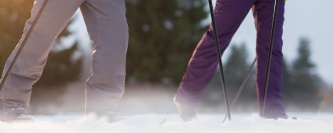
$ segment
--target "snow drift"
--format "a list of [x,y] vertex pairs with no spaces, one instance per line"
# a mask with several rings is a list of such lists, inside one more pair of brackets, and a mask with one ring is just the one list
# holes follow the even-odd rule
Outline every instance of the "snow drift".
[[[112,132],[117,133],[205,133],[219,133],[223,132],[228,133],[313,133],[317,132],[324,133],[331,133],[333,130],[333,114],[322,114],[318,115],[314,114],[304,114],[298,114],[299,120],[294,120],[290,119],[268,120],[260,118],[257,114],[234,114],[231,122],[222,123],[221,121],[224,116],[220,114],[218,115],[214,114],[200,115],[198,120],[186,123],[181,121],[176,114],[166,115],[152,114],[125,116],[123,120],[113,123],[106,122],[105,119],[97,119],[93,114],[85,117],[82,115],[68,115],[46,116],[36,116],[37,122],[21,123],[8,123],[0,122],[0,133],[23,133],[21,132],[37,133],[93,133],[91,132],[100,133],[106,132],[108,133]],[[161,126],[160,123],[164,120],[166,120]]]

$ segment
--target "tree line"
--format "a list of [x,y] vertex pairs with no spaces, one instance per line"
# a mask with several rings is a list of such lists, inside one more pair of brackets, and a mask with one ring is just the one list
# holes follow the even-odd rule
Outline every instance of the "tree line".
[[[321,88],[323,82],[319,76],[316,72],[316,67],[314,63],[311,59],[311,49],[310,40],[304,37],[300,37],[297,52],[297,57],[289,63],[284,59],[283,73],[284,71],[283,88],[283,95],[286,106],[294,110],[303,110],[314,111],[319,108],[319,104],[321,100],[320,92]],[[247,48],[245,43],[238,45],[233,45],[230,47],[231,53],[228,58],[224,63],[224,70],[225,76],[226,86],[229,96],[229,100],[231,104],[231,102],[235,96],[245,76],[247,71],[252,63],[252,59],[249,63]],[[257,101],[256,88],[256,82],[255,84],[256,77],[255,73],[257,68],[253,67],[252,71],[248,81],[243,90],[236,105],[239,110],[246,108],[252,108],[257,106],[256,99]],[[206,94],[204,98],[205,104],[220,105],[223,100],[221,86],[221,80],[219,75],[219,71],[217,71],[212,81],[209,86]]]
[[[205,0],[126,0],[127,16],[128,21],[130,38],[127,59],[127,83],[150,83],[178,85],[183,75],[190,57],[196,45],[208,27],[204,22],[208,18],[207,1]],[[310,48],[310,40],[301,37],[298,52],[298,57],[291,63],[285,62],[284,71],[284,94],[286,103],[296,105],[300,107],[315,106],[320,99],[317,95],[320,84],[320,78],[315,71],[315,65],[310,59],[311,53]],[[50,54],[41,80],[35,85],[32,98],[38,98],[39,95],[43,95],[47,91],[56,97],[61,95],[66,91],[61,89],[53,90],[53,86],[64,86],[80,78],[82,67],[82,58],[73,60],[74,53],[80,50],[76,41],[70,47],[62,50],[53,50]],[[26,21],[30,16],[30,11],[32,7],[34,0],[0,0],[0,70],[3,70],[4,63],[22,35],[23,28]],[[229,48],[232,51],[229,59],[224,62],[226,81],[229,94],[234,95],[250,63],[248,62],[246,44],[239,45],[234,45]],[[255,90],[255,76],[252,74],[246,87],[240,98],[240,103],[255,102],[256,95]],[[219,93],[211,93],[211,95],[203,101],[209,101],[210,104],[216,104],[221,103],[220,99],[222,95],[216,95]],[[219,91],[218,77],[214,77],[206,93]],[[55,45],[62,45],[61,38],[67,37],[72,34],[66,27],[58,38]]]

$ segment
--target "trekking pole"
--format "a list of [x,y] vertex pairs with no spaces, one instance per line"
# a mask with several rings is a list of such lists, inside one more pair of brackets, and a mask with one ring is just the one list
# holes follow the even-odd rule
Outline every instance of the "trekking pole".
[[264,114],[266,103],[267,93],[269,81],[270,70],[271,64],[272,53],[274,38],[275,31],[276,25],[276,21],[278,12],[278,8],[279,0],[276,0],[275,3],[273,15],[272,26],[270,38],[270,41],[269,52],[267,65],[266,74],[265,85],[264,92],[262,108],[261,112],[261,116],[265,115]]
[[32,24],[26,36],[25,36],[23,41],[13,60],[4,76],[1,82],[0,87],[0,92],[3,87],[6,80],[10,74],[11,71],[17,59],[24,47],[32,32],[35,26],[47,4],[49,0],[45,0],[35,19]]
[[223,69],[221,55],[220,46],[218,38],[217,30],[215,20],[213,9],[213,7],[212,0],[209,0],[210,15],[211,15],[213,29],[214,31],[215,39],[217,51],[217,55],[219,64],[220,71],[222,84],[222,88],[224,95],[225,103],[227,111],[227,115],[230,122],[231,118],[229,104],[228,100],[227,93],[225,85],[225,83]]
[[[241,85],[238,90],[232,102],[230,109],[233,109],[235,105],[238,100],[238,99],[244,88],[250,76],[251,72],[251,71],[257,60],[257,58],[255,58],[248,70],[247,69],[246,75],[243,79]],[[226,121],[227,115],[225,115],[223,122],[224,123]]]

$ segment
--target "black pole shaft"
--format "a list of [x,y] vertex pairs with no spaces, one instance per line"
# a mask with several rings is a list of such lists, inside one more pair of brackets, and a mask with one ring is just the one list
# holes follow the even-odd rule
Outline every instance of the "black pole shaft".
[[[256,57],[247,71],[245,76],[242,81],[241,85],[238,90],[232,102],[230,109],[232,110],[234,107],[239,98],[239,97],[243,90],[250,76],[252,68],[253,68],[257,60],[257,59]],[[225,115],[223,122],[225,122],[227,118],[227,115]]]
[[222,84],[222,88],[224,96],[226,108],[227,110],[228,119],[231,120],[230,110],[229,105],[225,83],[223,69],[221,57],[220,45],[219,43],[217,31],[214,14],[212,0],[209,0],[210,13],[212,21],[212,27],[213,25],[215,39],[217,51],[217,56],[218,58],[220,71]]
[[267,93],[269,82],[270,71],[272,54],[273,49],[274,37],[276,25],[276,23],[278,11],[279,0],[276,0],[275,3],[274,11],[273,15],[272,26],[270,38],[270,41],[269,52],[267,65],[266,74],[265,85],[264,92],[262,108],[261,115],[263,116],[265,112],[266,101],[267,97]]
[[40,10],[37,15],[28,32],[26,36],[25,36],[23,41],[13,60],[3,78],[0,85],[0,92],[3,87],[5,83],[5,82],[10,74],[11,71],[16,61],[24,47],[32,32],[43,11],[45,8],[49,0],[45,0]]

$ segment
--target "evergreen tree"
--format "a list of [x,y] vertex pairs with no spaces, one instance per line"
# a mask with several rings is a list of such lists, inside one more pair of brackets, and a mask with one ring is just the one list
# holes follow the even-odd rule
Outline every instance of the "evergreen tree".
[[0,74],[2,74],[3,67],[5,62],[19,40],[22,34],[25,23],[30,16],[30,11],[32,7],[32,4],[33,0],[1,0],[0,3]]
[[[231,47],[231,54],[226,62],[224,66],[226,86],[230,95],[229,100],[230,98],[230,102],[234,97],[239,88],[244,77],[250,65],[247,61],[247,52],[245,44],[243,44],[237,47],[235,45]],[[248,82],[248,83],[242,94],[239,99],[239,103],[246,103],[253,101],[255,102],[256,100],[254,84],[251,82]],[[251,85],[251,91],[249,88]]]
[[[231,53],[227,60],[224,64],[224,71],[226,86],[229,98],[229,103],[231,104],[245,76],[247,71],[249,68],[250,64],[248,64],[247,59],[248,54],[247,51],[245,43],[238,46],[236,45],[231,46]],[[211,83],[210,82],[209,88],[206,95],[204,99],[206,103],[215,104],[221,104],[221,99],[223,102],[224,98],[223,97],[221,79],[219,69],[218,69],[215,74]],[[237,103],[238,107],[243,106],[241,107],[256,106],[251,103],[256,103],[256,99],[255,80],[255,74],[252,73],[248,81],[239,98]]]
[[289,104],[290,99],[292,95],[291,96],[292,92],[292,88],[293,88],[292,86],[294,81],[292,80],[294,79],[291,74],[290,66],[286,60],[284,58],[283,63],[283,90],[282,90],[285,102],[287,103],[285,104]]
[[306,38],[301,38],[298,50],[298,54],[297,58],[293,61],[291,75],[292,79],[290,79],[291,83],[291,86],[287,88],[289,92],[287,99],[286,97],[287,102],[291,104],[300,108],[315,109],[318,105],[319,100],[318,93],[320,88],[319,83],[319,78],[315,70],[315,65],[311,60],[310,41]]
[[203,34],[207,27],[202,25],[202,21],[207,18],[207,11],[205,10],[206,4],[206,0],[127,0],[127,16],[129,27],[130,38],[127,59],[127,73],[129,80],[134,79],[137,81],[150,82],[159,82],[164,81],[175,82],[179,82],[183,75],[190,57],[196,45]]

